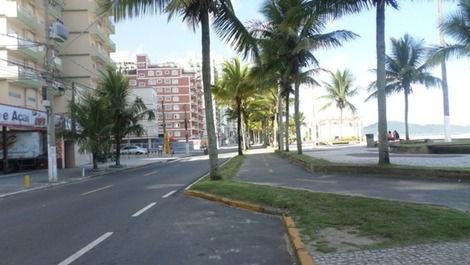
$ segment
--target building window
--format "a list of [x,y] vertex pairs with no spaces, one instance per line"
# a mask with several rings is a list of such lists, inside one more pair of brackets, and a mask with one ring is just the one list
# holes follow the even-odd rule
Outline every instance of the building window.
[[9,96],[15,98],[21,99],[21,94],[16,92],[10,91],[9,92]]
[[166,119],[172,119],[172,114],[165,114]]
[[163,90],[160,86],[158,89],[157,87],[157,92],[160,93],[164,92],[163,91]]
[[136,86],[137,85],[137,81],[135,80],[129,80],[129,85],[132,86]]
[[139,87],[145,87],[145,82],[139,82]]
[[30,97],[28,97],[28,101],[35,102],[36,102],[36,98]]
[[179,105],[174,105],[173,108],[173,110],[180,110],[180,109]]
[[171,93],[171,88],[167,87],[165,89],[165,93]]
[[170,79],[165,79],[164,82],[166,84],[170,84]]
[[156,85],[156,83],[157,83],[155,79],[151,79],[148,81],[149,85]]
[[170,71],[169,70],[165,70],[165,75],[169,75]]
[[172,110],[172,106],[170,105],[165,105],[164,108],[165,106],[165,110]]
[[146,64],[145,62],[138,62],[137,66],[140,68],[145,68]]
[[171,100],[172,98],[168,96],[169,97],[165,97],[165,101],[170,102],[171,102]]
[[174,114],[174,119],[180,119],[180,115],[178,114]]
[[157,76],[161,76],[162,75],[162,71],[156,71],[156,74]]
[[139,78],[144,78],[145,76],[145,74],[143,73],[139,73]]
[[172,90],[173,93],[178,93],[179,91],[178,87],[173,87]]
[[162,79],[157,79],[157,83],[160,84],[162,84]]
[[[180,132],[179,131],[175,131],[174,134],[175,137],[178,137],[181,136]],[[176,125],[176,124],[175,124]],[[175,127],[176,127],[176,126]]]
[[173,96],[173,101],[175,102],[179,102],[179,97],[175,96],[174,98]]
[[150,76],[154,76],[154,71],[148,71],[147,75]]
[[172,70],[172,75],[178,75],[178,70]]
[[173,124],[171,123],[167,123],[166,127],[169,128],[173,128]]
[[178,84],[178,79],[172,79],[172,84]]

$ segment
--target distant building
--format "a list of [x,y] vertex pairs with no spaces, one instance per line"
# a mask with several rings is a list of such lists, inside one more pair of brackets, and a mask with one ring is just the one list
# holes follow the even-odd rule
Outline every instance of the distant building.
[[362,134],[362,121],[359,117],[355,116],[356,117],[344,118],[342,124],[340,119],[327,119],[319,120],[316,124],[316,134],[313,138],[318,142],[328,142],[336,140],[343,138],[357,137],[357,139],[361,140]]
[[156,114],[157,120],[143,123],[144,127],[146,131],[146,135],[138,139],[131,136],[126,139],[133,143],[141,142],[148,146],[149,139],[163,135],[163,125],[172,139],[183,142],[186,138],[185,120],[187,119],[186,125],[189,140],[200,140],[203,134],[204,128],[204,109],[202,87],[202,82],[197,73],[185,71],[182,67],[175,66],[175,64],[151,64],[147,55],[137,55],[135,65],[129,62],[121,63],[120,66],[124,71],[129,80],[129,86],[133,91],[133,95],[143,98],[145,103],[150,109],[154,109]]

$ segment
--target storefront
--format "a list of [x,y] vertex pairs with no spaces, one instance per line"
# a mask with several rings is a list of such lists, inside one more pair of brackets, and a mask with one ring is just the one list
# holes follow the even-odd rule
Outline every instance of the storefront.
[[[45,112],[37,110],[4,104],[0,104],[0,125],[2,129],[2,133],[0,139],[0,158],[2,161],[1,167],[4,172],[18,170],[47,168],[47,116]],[[63,159],[64,155],[63,140],[59,137],[56,144],[57,156],[57,162],[58,168],[62,168],[64,163]],[[63,119],[58,115],[56,127],[62,128]]]

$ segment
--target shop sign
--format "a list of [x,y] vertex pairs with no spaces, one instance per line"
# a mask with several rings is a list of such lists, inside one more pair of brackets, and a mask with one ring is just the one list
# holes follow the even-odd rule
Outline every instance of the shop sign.
[[45,128],[47,123],[47,116],[45,112],[29,109],[0,104],[0,125],[3,126],[35,128]]

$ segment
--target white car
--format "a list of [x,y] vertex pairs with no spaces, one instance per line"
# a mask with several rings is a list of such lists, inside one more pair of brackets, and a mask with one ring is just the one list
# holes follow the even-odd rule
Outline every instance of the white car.
[[125,146],[127,147],[123,147],[120,152],[122,154],[147,154],[148,152],[149,151],[145,148],[144,148],[137,146]]

